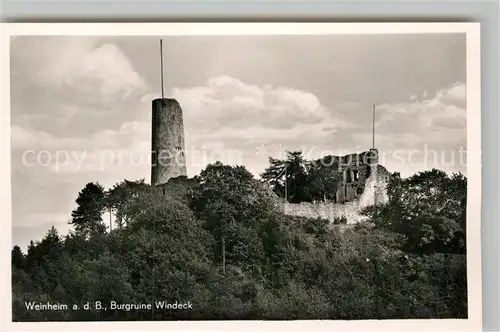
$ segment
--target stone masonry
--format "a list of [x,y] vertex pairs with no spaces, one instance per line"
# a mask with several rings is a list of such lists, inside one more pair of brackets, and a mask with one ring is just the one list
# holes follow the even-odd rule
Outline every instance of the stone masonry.
[[184,137],[183,116],[181,107],[177,100],[173,99],[155,99],[152,103],[152,135],[151,168],[151,185],[155,186],[167,183],[169,179],[187,175],[186,166],[185,148]]

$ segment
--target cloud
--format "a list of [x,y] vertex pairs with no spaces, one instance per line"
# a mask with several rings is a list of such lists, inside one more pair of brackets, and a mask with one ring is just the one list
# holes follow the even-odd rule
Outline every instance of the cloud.
[[78,137],[58,137],[46,132],[27,127],[23,127],[15,125],[11,126],[11,148],[13,151],[38,150],[46,149],[47,150],[59,150],[64,149],[68,150],[99,149],[125,148],[130,146],[138,140],[142,141],[149,140],[149,126],[143,122],[133,121],[124,123],[117,130],[109,129],[105,129],[97,132],[91,135]]
[[[435,167],[450,172],[460,171],[466,174],[466,165],[464,155],[466,148],[466,87],[464,83],[458,82],[439,89],[431,98],[426,90],[422,96],[410,96],[408,101],[381,105],[377,106],[377,120],[375,130],[375,145],[385,157],[384,164],[393,170],[401,172],[406,176],[422,170]],[[371,133],[367,130],[352,133],[351,138],[357,142],[371,141]]]
[[115,130],[110,129],[102,130],[92,135],[80,137],[58,137],[45,132],[13,126],[11,134],[12,138],[13,163],[26,172],[34,172],[41,171],[45,173],[49,172],[60,176],[71,174],[77,175],[92,174],[105,177],[107,183],[112,183],[123,177],[133,178],[138,177],[146,177],[150,166],[150,126],[146,123],[135,121],[124,123],[119,129]]
[[99,39],[77,39],[59,39],[50,41],[57,52],[53,53],[51,58],[36,75],[39,83],[53,89],[65,90],[70,89],[73,94],[78,94],[83,99],[98,100],[105,103],[109,103],[122,100],[134,93],[144,91],[147,87],[145,80],[136,72],[128,59],[117,45],[110,43],[99,44]]
[[455,106],[459,108],[465,109],[466,105],[466,85],[462,83],[458,82],[453,84],[446,88],[439,91],[438,92],[435,99],[439,100],[442,103]]
[[[266,86],[261,87],[244,83],[235,78],[224,76],[210,78],[204,86],[188,88],[177,88],[173,90],[173,94],[180,102],[185,110],[186,116],[193,115],[197,121],[210,125],[227,120],[232,120],[231,125],[236,128],[242,128],[258,124],[264,127],[272,128],[283,125],[282,121],[291,128],[299,124],[324,122],[329,115],[328,109],[322,105],[318,98],[311,93],[290,88]],[[344,124],[339,122],[339,126]]]
[[268,85],[263,86],[251,85],[229,76],[217,76],[209,79],[204,85],[186,88],[176,88],[172,90],[172,95],[179,101],[183,108],[187,143],[198,144],[194,141],[206,139],[233,140],[251,142],[304,139],[305,135],[311,138],[319,136],[325,138],[332,135],[340,128],[347,128],[351,126],[340,114],[322,104],[318,97],[309,92],[287,87],[276,87]]
[[[134,109],[139,98],[150,90],[143,76],[138,73],[127,56],[116,43],[108,42],[100,37],[27,36],[13,41],[11,51],[11,86],[12,120],[14,124],[27,126],[53,133],[77,131],[82,128],[87,129],[84,134],[101,129],[117,120],[110,118],[119,112],[124,119],[133,107]],[[89,116],[101,119],[94,121]]]
[[376,110],[378,117],[375,128],[379,142],[387,135],[387,141],[393,140],[395,144],[417,144],[424,143],[429,144],[441,142],[458,143],[465,142],[466,126],[466,89],[465,84],[458,82],[441,89],[435,93],[434,97],[430,98],[426,98],[427,92],[420,98],[410,97],[409,101],[399,103],[378,105]]

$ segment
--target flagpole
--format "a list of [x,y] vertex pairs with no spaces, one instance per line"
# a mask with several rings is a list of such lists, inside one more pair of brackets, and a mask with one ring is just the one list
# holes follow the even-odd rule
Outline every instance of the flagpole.
[[372,148],[375,149],[375,105],[373,105],[373,111],[372,128]]
[[287,195],[287,162],[285,162],[285,179],[284,183],[285,187],[285,201],[288,202]]
[[164,98],[164,91],[163,74],[163,54],[162,39],[160,39],[160,56],[161,74],[161,89],[162,101]]

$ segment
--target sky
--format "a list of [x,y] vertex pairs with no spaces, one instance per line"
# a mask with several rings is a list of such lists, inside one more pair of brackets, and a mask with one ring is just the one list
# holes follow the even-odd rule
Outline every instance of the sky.
[[[382,164],[392,172],[397,171],[406,176],[435,167],[450,172],[466,172],[466,47],[464,34],[393,34],[385,35],[259,36],[170,36],[163,38],[164,97],[177,98],[183,109],[188,176],[195,176],[209,163],[219,160],[230,165],[244,165],[257,177],[268,165],[268,157],[282,158],[285,151],[302,150],[307,159],[365,151],[372,147],[373,109],[375,104],[375,146],[379,151]],[[11,39],[11,141],[13,225],[13,244],[25,249],[30,240],[41,240],[52,225],[63,235],[71,228],[68,224],[79,191],[89,182],[98,182],[107,188],[122,180],[150,179],[151,101],[161,96],[159,38],[146,36],[128,37],[19,36]]]

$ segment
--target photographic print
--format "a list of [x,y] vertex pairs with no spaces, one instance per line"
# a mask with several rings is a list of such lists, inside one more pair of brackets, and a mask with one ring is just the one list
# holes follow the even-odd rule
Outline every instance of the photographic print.
[[185,24],[153,25],[137,34],[133,24],[93,26],[36,32],[33,28],[9,35],[10,160],[12,231],[10,272],[12,322],[193,321],[299,321],[434,320],[480,324],[480,174],[479,33],[475,24],[288,24]]

